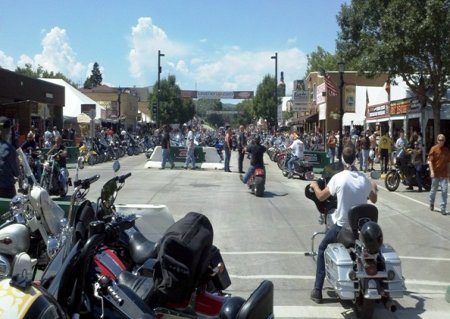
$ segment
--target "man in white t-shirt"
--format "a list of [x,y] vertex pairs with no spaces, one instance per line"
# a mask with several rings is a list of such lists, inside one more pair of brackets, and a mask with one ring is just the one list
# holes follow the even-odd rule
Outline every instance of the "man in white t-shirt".
[[192,169],[196,169],[195,158],[195,153],[194,155],[195,147],[195,142],[193,129],[192,129],[190,125],[188,128],[188,132],[186,140],[186,145],[187,151],[185,165],[184,164],[184,169],[188,168],[189,163],[192,163]]
[[287,164],[288,168],[288,178],[292,178],[293,174],[293,170],[294,162],[297,160],[303,160],[304,158],[304,143],[299,139],[297,134],[293,133],[291,136],[293,140],[292,144],[288,147],[292,150],[292,155],[293,155],[289,160]]
[[343,150],[342,158],[345,169],[332,177],[325,188],[321,190],[317,182],[312,182],[310,186],[314,191],[319,201],[324,201],[330,196],[336,196],[337,200],[337,208],[335,212],[332,216],[334,224],[328,230],[319,247],[317,261],[316,277],[314,287],[311,293],[311,299],[317,303],[322,303],[322,290],[325,277],[325,271],[324,252],[329,243],[333,243],[337,241],[337,236],[342,227],[350,228],[349,224],[348,213],[350,209],[354,206],[367,203],[367,199],[374,203],[377,201],[377,186],[373,181],[371,182],[365,174],[355,169],[354,164],[356,157],[356,152],[353,145],[346,145]]

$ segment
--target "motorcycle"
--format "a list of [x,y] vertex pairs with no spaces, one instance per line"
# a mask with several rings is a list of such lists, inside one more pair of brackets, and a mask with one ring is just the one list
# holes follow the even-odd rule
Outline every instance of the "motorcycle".
[[28,278],[34,278],[38,269],[44,269],[57,250],[60,232],[64,226],[64,211],[55,203],[50,198],[46,190],[37,183],[34,175],[27,161],[27,157],[21,149],[17,149],[18,155],[29,185],[29,195],[17,195],[11,200],[9,210],[2,216],[3,222],[0,228],[0,278],[13,276],[22,273]]
[[[383,236],[381,228],[377,223],[378,217],[378,210],[373,204],[364,204],[353,207],[349,212],[350,229],[343,227],[339,233],[336,243],[329,244],[324,252],[326,278],[340,300],[352,300],[355,312],[358,318],[370,319],[373,315],[375,303],[381,301],[388,310],[395,312],[397,308],[393,301],[394,298],[402,298],[406,289],[402,272],[400,259],[397,253],[390,245],[383,242]],[[323,232],[315,232],[311,239],[311,251],[304,254],[315,257],[317,253],[314,249],[314,241],[317,235],[326,233],[331,223],[331,215],[335,210],[337,203],[337,199],[332,197],[324,202],[318,201],[313,190],[307,185],[305,189],[305,196],[314,201],[320,213],[325,215],[323,222],[325,228]],[[319,187],[323,189],[333,174],[339,170],[338,164],[331,166],[325,173],[325,177],[319,183]]]
[[[40,284],[51,295],[56,299],[63,310],[72,317],[143,318],[147,316],[161,318],[222,318],[226,319],[237,318],[273,318],[273,284],[269,281],[263,281],[247,300],[239,297],[231,297],[226,294],[211,293],[204,289],[204,282],[210,272],[217,275],[222,267],[218,264],[212,268],[208,268],[207,274],[199,273],[198,282],[189,294],[189,298],[183,303],[169,301],[163,304],[150,302],[160,286],[155,284],[150,277],[135,275],[125,270],[126,264],[121,260],[126,260],[116,248],[121,245],[121,235],[134,230],[136,215],[109,215],[105,212],[95,215],[85,209],[86,205],[81,205],[76,209],[71,207],[69,214],[66,240],[43,274]],[[100,197],[100,202],[103,207],[111,207],[117,193],[110,179]],[[187,280],[194,282],[190,276],[185,274],[180,282],[173,283],[169,286],[184,290]],[[76,182],[76,191],[82,188],[88,188],[92,178]],[[148,251],[130,242],[130,250],[146,255]],[[170,272],[184,272],[182,264],[175,268],[165,269]],[[116,176],[116,182],[123,183],[130,174]],[[167,264],[170,260],[157,257],[156,264]],[[196,256],[195,262],[201,262],[205,256],[199,259]],[[166,247],[164,240],[159,247]],[[159,278],[156,274],[152,278]],[[166,258],[179,256],[173,255]]]
[[[407,151],[401,150],[397,155],[395,159],[395,167],[388,172],[385,177],[385,185],[387,189],[391,192],[397,190],[401,182],[406,186],[418,186],[416,177],[416,173],[414,165],[410,164],[410,156]],[[421,175],[422,179],[422,185],[425,190],[428,191],[431,189],[431,179],[429,166],[429,164],[422,165]]]
[[57,159],[60,155],[61,151],[57,153],[48,156],[47,161],[45,162],[40,184],[47,190],[50,195],[58,195],[61,197],[67,196],[68,188],[71,183],[69,176],[68,170],[65,168],[61,168]]
[[261,167],[257,167],[254,172],[249,179],[248,178],[247,184],[249,188],[253,194],[258,197],[262,197],[264,196],[265,184],[266,175],[264,167],[260,168]]
[[[310,180],[314,179],[313,165],[307,161],[298,159],[294,161],[294,162],[292,174],[300,177],[300,179],[305,180]],[[286,156],[284,158],[281,165],[282,167],[282,173],[284,177],[288,177],[289,173],[288,168],[288,162],[292,157],[293,156],[292,152],[288,152]]]

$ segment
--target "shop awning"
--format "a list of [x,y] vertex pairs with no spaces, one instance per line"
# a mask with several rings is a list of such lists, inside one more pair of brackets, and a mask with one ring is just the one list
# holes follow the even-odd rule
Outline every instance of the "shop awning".
[[319,115],[320,114],[316,113],[312,115],[311,115],[304,120],[308,123],[314,123],[318,122]]

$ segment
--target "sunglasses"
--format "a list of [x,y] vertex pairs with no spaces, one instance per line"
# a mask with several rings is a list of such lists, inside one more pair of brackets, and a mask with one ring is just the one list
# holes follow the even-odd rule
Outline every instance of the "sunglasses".
[[442,139],[438,139],[438,142],[444,142],[446,140]]

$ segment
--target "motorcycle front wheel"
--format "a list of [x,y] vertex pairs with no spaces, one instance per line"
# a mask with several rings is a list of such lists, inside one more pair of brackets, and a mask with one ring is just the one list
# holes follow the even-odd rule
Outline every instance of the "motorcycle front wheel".
[[394,191],[399,187],[400,181],[400,175],[396,172],[398,171],[391,171],[387,173],[385,177],[385,185],[388,190],[392,192],[393,191]]

